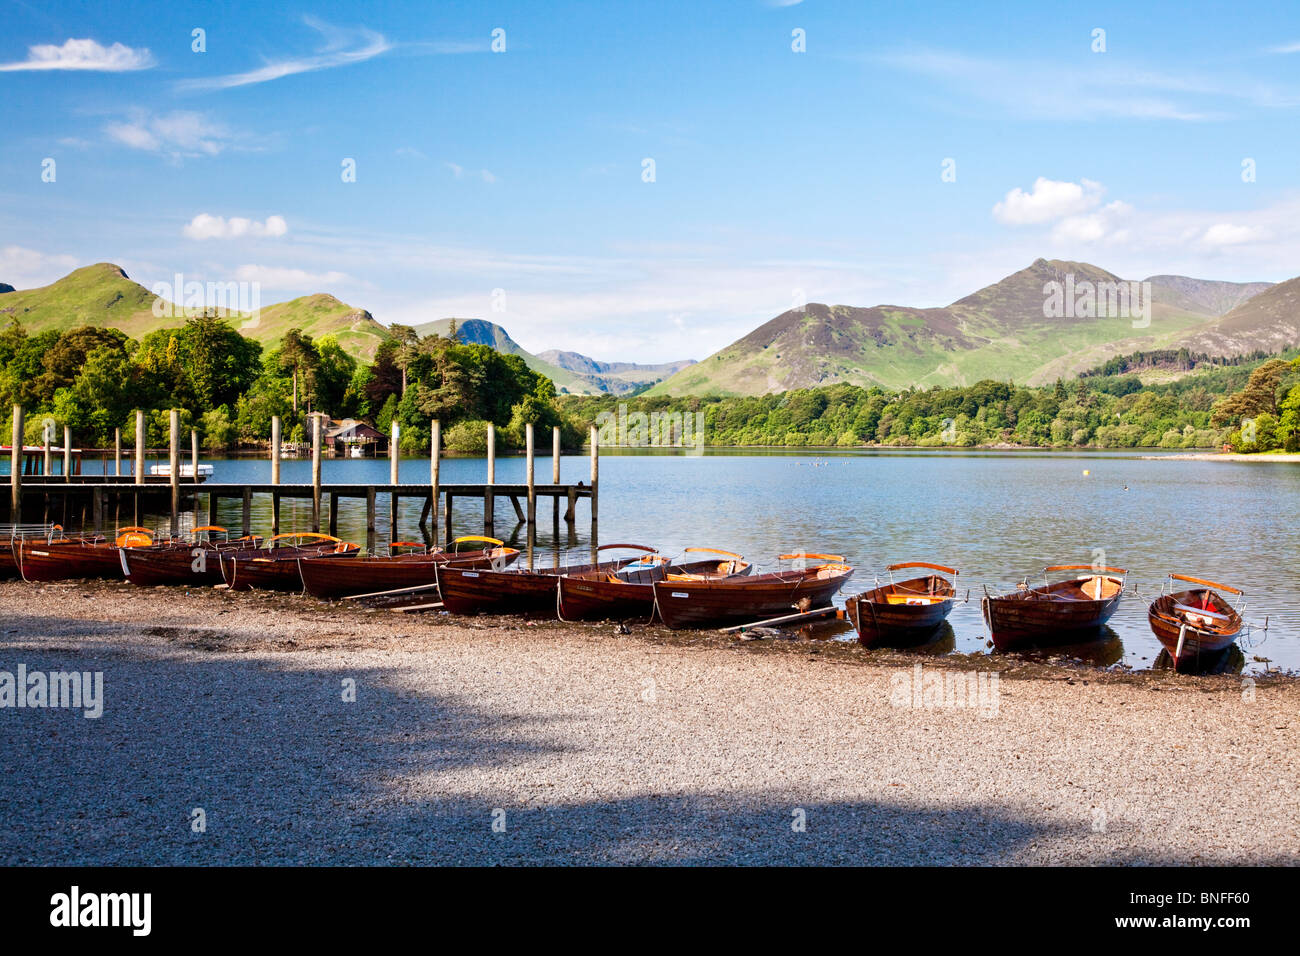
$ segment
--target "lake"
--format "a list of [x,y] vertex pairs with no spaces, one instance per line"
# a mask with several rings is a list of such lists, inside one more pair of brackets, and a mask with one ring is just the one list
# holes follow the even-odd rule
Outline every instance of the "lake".
[[[891,563],[922,559],[959,568],[959,596],[971,598],[950,615],[957,651],[984,651],[986,638],[978,597],[1011,589],[1021,580],[1040,581],[1044,565],[1102,562],[1128,569],[1131,592],[1110,624],[1119,640],[1098,653],[1101,662],[1149,668],[1160,649],[1146,622],[1146,606],[1171,570],[1239,586],[1246,592],[1246,620],[1257,625],[1252,640],[1244,639],[1247,673],[1264,669],[1253,656],[1271,659],[1273,666],[1300,671],[1300,466],[1288,463],[1151,460],[1144,453],[880,450],[711,450],[702,455],[615,449],[601,453],[599,541],[645,543],[672,555],[691,545],[739,551],[762,569],[775,569],[777,555],[795,549],[841,553],[858,569],[846,593],[868,589]],[[549,501],[539,503],[538,565],[550,563],[557,549],[585,552],[589,539],[589,509],[580,501],[575,540],[561,522],[559,540],[553,535]],[[387,483],[387,460],[326,460],[324,482]],[[270,466],[261,459],[206,460],[215,465],[215,482],[267,482]],[[445,458],[440,479],[447,483],[483,481],[486,472],[483,458]],[[358,501],[341,504],[340,536],[365,542],[364,514]],[[456,534],[482,533],[480,503],[462,499],[455,508]],[[308,530],[310,502],[283,501],[281,530]],[[508,502],[497,505],[496,536],[526,543]],[[589,460],[581,455],[561,459],[563,482],[589,481]],[[498,457],[497,482],[524,482],[523,457]],[[398,527],[402,538],[418,537],[419,501],[404,504]],[[400,464],[402,482],[428,483],[427,459],[407,459]],[[284,482],[310,482],[310,461],[286,460],[282,465]],[[254,531],[269,530],[269,499],[254,505]],[[238,528],[240,503],[223,501],[219,522]],[[537,480],[550,482],[551,459],[538,458]],[[379,501],[380,536],[386,535],[387,504]],[[1268,615],[1267,640],[1259,631]]]

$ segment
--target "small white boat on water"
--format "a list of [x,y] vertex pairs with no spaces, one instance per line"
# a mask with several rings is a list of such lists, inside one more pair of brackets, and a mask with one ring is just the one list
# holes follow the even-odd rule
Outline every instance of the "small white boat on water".
[[[171,472],[169,464],[159,464],[150,466],[148,473],[152,476],[170,477]],[[190,464],[181,464],[179,468],[179,476],[183,478],[192,478],[194,474],[194,466]],[[213,473],[213,465],[200,463],[198,467],[198,475],[203,478],[210,477]]]

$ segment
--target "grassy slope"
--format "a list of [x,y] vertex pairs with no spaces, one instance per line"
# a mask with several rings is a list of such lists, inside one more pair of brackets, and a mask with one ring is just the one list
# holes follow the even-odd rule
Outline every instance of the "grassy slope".
[[[1028,267],[943,309],[921,310],[892,306],[863,309],[810,305],[801,321],[790,312],[650,389],[648,395],[756,394],[841,381],[892,388],[973,383],[981,379],[1011,380],[1027,384],[1039,384],[1075,375],[1117,354],[1176,346],[1221,323],[1215,311],[1258,292],[1264,284],[1213,283],[1176,277],[1157,277],[1153,284],[1154,304],[1150,326],[1135,329],[1131,318],[1044,318],[1044,282],[1063,281],[1066,274],[1096,282],[1115,281],[1114,275],[1087,263],[1039,260]],[[1252,314],[1249,302],[1236,308],[1248,327]],[[1234,338],[1234,348],[1248,338],[1249,331]]]
[[[128,278],[121,268],[105,262],[79,269],[46,287],[0,294],[0,321],[20,320],[30,334],[50,329],[61,331],[84,325],[114,327],[137,339],[155,330],[180,326],[184,319],[154,316],[152,309],[156,297],[147,289]],[[358,358],[369,361],[379,343],[390,334],[366,312],[319,293],[264,307],[256,319],[241,313],[230,313],[227,317],[236,328],[268,349],[274,348],[288,330],[296,327],[316,338],[332,333],[344,348]]]

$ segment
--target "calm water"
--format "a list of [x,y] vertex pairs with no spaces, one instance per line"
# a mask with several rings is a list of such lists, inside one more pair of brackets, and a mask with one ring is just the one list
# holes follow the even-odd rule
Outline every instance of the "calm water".
[[[1125,453],[905,452],[717,452],[701,455],[602,453],[599,540],[651,544],[670,554],[696,544],[741,552],[761,568],[774,568],[778,553],[803,549],[843,554],[858,570],[846,591],[867,589],[891,562],[927,560],[960,568],[959,593],[971,599],[951,613],[957,651],[984,650],[986,636],[977,600],[984,590],[1007,591],[1025,576],[1037,581],[1048,564],[1087,564],[1098,558],[1129,570],[1138,595],[1127,599],[1111,623],[1123,653],[1111,645],[1100,661],[1149,668],[1160,649],[1147,625],[1145,607],[1169,570],[1240,585],[1247,595],[1246,619],[1259,625],[1269,616],[1267,640],[1258,627],[1246,646],[1247,671],[1262,669],[1253,656],[1269,658],[1274,666],[1300,671],[1300,466],[1292,464],[1144,460]],[[549,502],[539,503],[538,565],[550,563],[557,551],[587,548],[590,511],[580,502],[575,537],[553,535]],[[332,460],[324,462],[324,482],[388,482],[388,461]],[[268,481],[270,468],[264,460],[214,460],[216,482]],[[441,474],[446,483],[483,481],[483,459],[445,459]],[[339,534],[365,542],[363,503],[347,500],[341,504]],[[455,533],[482,533],[481,504],[467,499],[456,502]],[[284,501],[281,530],[308,529],[310,502]],[[419,501],[405,504],[398,524],[401,538],[418,537]],[[498,458],[497,481],[524,482],[523,458]],[[562,458],[562,481],[590,480],[588,458]],[[428,460],[403,461],[402,482],[428,482]],[[498,501],[496,535],[510,539],[515,518],[508,501]],[[283,461],[284,482],[309,482],[309,461]],[[238,528],[240,504],[223,502],[220,523]],[[268,529],[270,502],[254,504],[255,531]],[[551,460],[538,458],[537,480],[550,482]],[[386,534],[387,503],[380,499],[380,536]],[[513,530],[515,543],[526,543],[522,528]]]

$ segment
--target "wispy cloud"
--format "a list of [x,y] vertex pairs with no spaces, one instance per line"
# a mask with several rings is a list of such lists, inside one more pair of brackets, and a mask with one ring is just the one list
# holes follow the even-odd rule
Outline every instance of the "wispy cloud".
[[165,114],[155,114],[139,108],[131,111],[126,120],[109,122],[103,130],[114,141],[132,148],[160,154],[173,159],[201,156],[215,156],[234,144],[236,138],[223,124],[202,113],[191,111],[175,111]]
[[1,64],[0,71],[10,72],[19,71],[68,70],[111,72],[122,72],[146,69],[156,64],[148,48],[135,49],[118,42],[106,47],[90,38],[79,39],[69,39],[59,46],[51,44],[29,46],[28,60]]
[[453,162],[447,161],[444,164],[452,173],[455,178],[462,179],[467,177],[480,179],[484,182],[489,184],[497,182],[497,176],[487,169],[473,170],[469,170],[462,166]]
[[360,63],[378,56],[392,49],[393,45],[380,33],[361,27],[350,29],[339,28],[309,16],[303,19],[307,25],[321,34],[324,43],[311,55],[285,58],[268,62],[256,69],[240,73],[180,81],[177,85],[177,89],[199,91],[225,89],[262,83],[298,74]]
[[1268,52],[1276,54],[1289,54],[1300,53],[1300,41],[1280,45],[1269,48]]
[[284,290],[301,290],[304,294],[319,291],[324,286],[334,286],[353,280],[345,273],[337,271],[315,272],[294,268],[249,264],[238,266],[234,274],[238,281],[249,282],[256,282],[269,289]]
[[1254,80],[1134,68],[1097,54],[1088,68],[1046,62],[991,60],[949,51],[921,49],[867,56],[866,61],[926,77],[943,86],[945,100],[956,104],[971,99],[999,104],[1013,115],[1073,122],[1124,119],[1158,119],[1187,122],[1201,122],[1225,119],[1240,111],[1243,105],[1265,108],[1287,108],[1300,104],[1300,91],[1273,87]]
[[49,254],[16,245],[0,246],[0,280],[19,289],[37,287],[54,281],[78,266],[84,264],[71,255]]
[[182,230],[184,237],[197,240],[218,239],[232,239],[248,237],[260,237],[278,238],[287,234],[288,228],[284,218],[277,215],[268,216],[264,223],[242,217],[228,218],[202,213],[195,216]]

